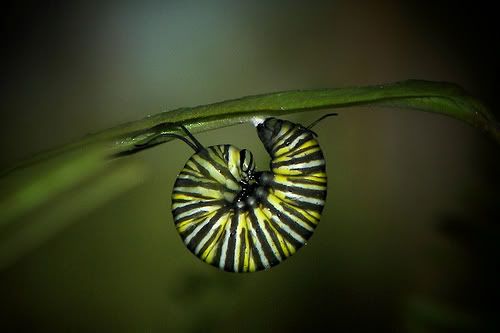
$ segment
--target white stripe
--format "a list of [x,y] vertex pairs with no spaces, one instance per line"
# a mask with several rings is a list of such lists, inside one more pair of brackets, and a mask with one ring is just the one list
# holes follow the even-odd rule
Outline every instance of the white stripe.
[[184,212],[175,216],[175,220],[178,220],[189,216],[194,215],[200,212],[204,212],[208,213],[212,212],[221,208],[221,206],[219,205],[213,205],[211,206],[207,206],[195,208],[186,212]]
[[315,204],[315,205],[324,206],[325,202],[325,201],[320,199],[301,195],[291,192],[287,191],[275,190],[275,196],[277,192],[278,193],[282,193],[288,199]]
[[[209,205],[212,203],[216,203],[218,202],[220,206],[220,199],[200,199],[196,198],[196,200],[192,200],[184,202],[176,202],[172,203],[172,210],[176,209],[177,208],[181,208],[189,205],[203,203]],[[188,200],[186,199],[173,199],[176,200]]]
[[298,143],[300,141],[305,138],[310,134],[306,132],[304,132],[304,133],[298,136],[293,142],[288,145],[291,149],[295,148],[295,147]]
[[[237,183],[230,179],[227,179],[213,164],[208,161],[197,155],[192,156],[202,167],[206,169],[206,170],[214,180],[215,180],[219,183],[224,185],[230,189],[238,191],[240,187]],[[220,169],[221,168],[223,167],[219,165]]]
[[248,215],[247,220],[248,229],[249,229],[252,238],[253,244],[254,244],[262,263],[265,268],[269,268],[270,266],[269,262],[265,256],[262,246],[257,236],[257,234],[255,230],[252,226],[252,221],[251,223],[250,215]]
[[213,184],[217,184],[218,183],[213,180],[207,179],[207,178],[200,174],[200,176],[197,176],[186,173],[182,173],[177,177],[180,179],[186,179],[191,180],[197,182]]
[[[281,256],[276,245],[265,227],[265,221],[260,219],[259,215],[255,214],[257,218],[259,226],[264,234],[266,240],[276,258],[280,261],[282,260]],[[255,211],[256,210],[260,210],[260,208],[257,208],[253,210]],[[262,214],[265,216],[264,212]]]
[[[325,164],[325,160],[323,159],[319,159],[321,160],[316,160],[308,162],[294,164],[287,166],[289,168],[294,170],[299,169],[303,169],[311,167],[323,165]],[[282,168],[283,167],[279,167],[278,169]]]
[[208,197],[214,199],[222,199],[223,197],[222,193],[219,191],[202,187],[175,187],[174,190],[176,192],[181,192],[178,194],[182,194],[188,196],[190,195],[188,194],[199,194],[205,197]]
[[202,223],[198,224],[198,226],[184,239],[184,243],[187,245],[197,234],[206,224],[208,224],[213,216],[213,215],[204,220]]
[[240,236],[241,238],[243,219],[244,215],[241,213],[239,213],[238,216],[236,233],[235,238],[235,255],[234,266],[233,271],[238,272],[240,256],[241,254],[241,241]]
[[315,230],[311,226],[292,214],[283,209],[283,207],[275,206],[275,204],[270,200],[273,200],[273,196],[279,203],[283,203],[288,204],[289,207],[290,205],[292,210],[294,208],[292,204],[288,203],[280,198],[272,194],[270,194],[268,200],[274,208],[284,214],[288,217],[294,222],[298,224],[305,229],[310,231],[312,232]]
[[195,254],[198,255],[200,250],[204,246],[214,233],[219,231],[219,227],[228,220],[227,219],[227,218],[229,214],[225,213],[227,214],[222,215],[210,229],[206,236],[202,239],[196,247],[195,250]]
[[286,232],[296,240],[301,243],[304,244],[306,241],[306,239],[305,239],[294,231],[287,225],[281,221],[279,217],[275,215],[270,214],[268,215],[272,215],[267,217],[269,217],[283,230]]
[[297,183],[293,181],[293,178],[302,178],[302,176],[298,177],[290,177],[288,178],[284,181],[277,181],[275,177],[274,182],[277,182],[275,183],[282,185],[293,188],[293,187],[307,189],[323,191],[326,190],[326,186],[324,185],[307,184],[301,183]]
[[226,223],[225,230],[225,236],[222,244],[221,251],[221,255],[219,265],[220,269],[224,269],[226,258],[226,256],[228,245],[230,234],[230,228],[233,221],[228,219],[228,223]]

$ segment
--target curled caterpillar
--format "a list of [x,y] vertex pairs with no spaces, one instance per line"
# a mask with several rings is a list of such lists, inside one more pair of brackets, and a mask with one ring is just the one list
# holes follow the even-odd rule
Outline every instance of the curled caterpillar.
[[204,147],[185,129],[194,144],[189,144],[197,151],[187,162],[176,180],[172,195],[172,210],[176,229],[190,251],[207,263],[229,272],[252,272],[271,268],[295,253],[311,236],[320,220],[327,193],[327,179],[324,156],[314,133],[309,129],[318,122],[306,127],[287,121],[274,118],[269,118],[257,126],[258,135],[271,158],[270,171],[256,171],[253,154],[249,151],[227,144]]

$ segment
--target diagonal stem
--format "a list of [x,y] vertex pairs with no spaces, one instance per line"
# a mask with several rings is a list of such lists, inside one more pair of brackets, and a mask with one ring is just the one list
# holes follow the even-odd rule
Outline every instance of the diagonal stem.
[[184,136],[183,125],[192,133],[201,132],[249,121],[258,117],[277,116],[312,110],[327,109],[366,105],[411,109],[445,115],[464,122],[478,129],[498,144],[500,144],[500,126],[490,111],[478,101],[470,96],[460,87],[451,83],[410,80],[388,84],[360,87],[288,91],[251,96],[205,105],[163,112],[149,117],[110,128],[87,136],[82,139],[56,149],[35,155],[0,173],[1,177],[17,169],[26,167],[37,162],[76,148],[97,143],[109,144],[110,156],[123,156],[137,151],[137,142],[148,142],[148,138],[157,138],[141,148],[145,149],[170,140],[177,136]]

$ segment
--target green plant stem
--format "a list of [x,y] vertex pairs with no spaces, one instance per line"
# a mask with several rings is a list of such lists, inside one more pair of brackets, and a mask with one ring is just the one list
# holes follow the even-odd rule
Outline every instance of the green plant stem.
[[[105,143],[109,145],[111,156],[119,156],[145,149],[173,139],[165,135],[158,138],[159,134],[171,134],[184,135],[179,126],[184,125],[193,133],[205,131],[248,121],[257,117],[278,116],[311,110],[338,108],[367,105],[414,109],[441,114],[463,121],[480,130],[500,145],[500,129],[498,123],[490,112],[478,101],[466,94],[462,88],[450,83],[410,80],[383,85],[360,87],[281,92],[245,97],[212,104],[174,110],[164,112],[89,135],[80,140],[54,150],[39,154],[3,172],[4,175],[16,169],[25,167],[36,162],[75,148],[90,144]],[[146,142],[140,149],[136,144]],[[152,138],[157,138],[148,142]]]

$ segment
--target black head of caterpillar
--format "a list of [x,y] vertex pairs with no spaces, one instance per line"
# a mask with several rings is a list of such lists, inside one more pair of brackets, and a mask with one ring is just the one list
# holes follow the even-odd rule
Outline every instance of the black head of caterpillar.
[[275,118],[268,118],[257,126],[258,135],[271,158],[270,171],[256,171],[254,157],[250,151],[227,144],[204,147],[186,130],[193,143],[189,144],[197,151],[186,163],[176,180],[172,196],[172,210],[176,228],[188,249],[205,262],[229,272],[252,272],[273,267],[295,253],[311,236],[320,219],[326,198],[327,180],[324,156],[314,134],[310,128]]

